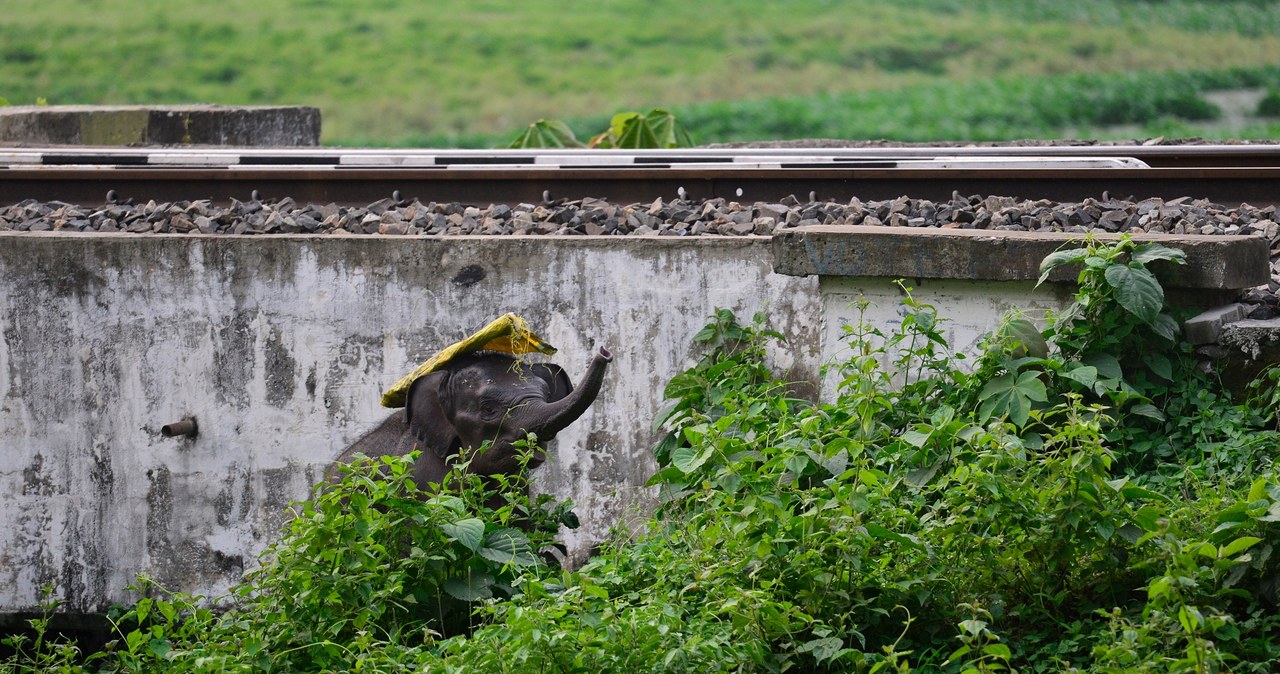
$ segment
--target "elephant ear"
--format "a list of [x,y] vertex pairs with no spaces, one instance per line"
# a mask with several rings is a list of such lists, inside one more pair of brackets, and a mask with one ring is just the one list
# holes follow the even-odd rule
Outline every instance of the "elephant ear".
[[409,387],[405,409],[405,421],[414,437],[425,445],[434,453],[442,459],[461,451],[461,440],[446,410],[444,396],[449,378],[449,371],[437,371],[418,378]]
[[569,377],[561,367],[552,363],[538,363],[531,366],[531,370],[535,375],[547,382],[549,391],[547,402],[552,402],[562,399],[572,392],[573,386]]

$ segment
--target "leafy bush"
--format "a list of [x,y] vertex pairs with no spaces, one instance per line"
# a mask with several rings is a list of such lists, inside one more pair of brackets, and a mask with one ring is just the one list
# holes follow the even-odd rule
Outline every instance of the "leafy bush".
[[1259,102],[1255,113],[1259,116],[1274,117],[1280,117],[1280,89],[1269,89]]
[[562,122],[554,120],[539,120],[533,123],[507,147],[514,148],[555,148],[576,147],[641,149],[691,147],[693,143],[685,127],[669,112],[659,107],[646,113],[628,112],[619,113],[612,118],[609,128],[593,137],[586,145],[579,141],[568,126]]
[[[907,295],[900,328],[888,334],[863,323],[846,330],[852,356],[840,366],[841,390],[834,404],[811,404],[789,396],[787,384],[770,376],[763,345],[776,336],[758,315],[748,326],[721,310],[695,338],[709,353],[667,386],[666,435],[655,451],[663,505],[639,542],[620,541],[585,568],[489,609],[494,620],[468,638],[450,641],[441,662],[452,671],[538,670],[573,671],[1096,671],[1271,671],[1280,660],[1275,592],[1280,576],[1271,552],[1280,519],[1280,478],[1272,467],[1279,437],[1246,408],[1215,395],[1207,404],[1222,422],[1188,434],[1185,423],[1140,406],[1193,407],[1186,399],[1215,388],[1211,379],[1185,364],[1186,346],[1176,342],[1145,268],[1150,261],[1178,259],[1177,251],[1126,241],[1061,252],[1045,266],[1082,262],[1077,305],[1053,317],[1043,332],[1015,319],[998,332],[972,372],[948,351],[937,311]],[[1168,454],[1138,457],[1140,440],[1173,444]],[[1236,440],[1246,431],[1256,439],[1252,448]],[[1103,352],[1111,358],[1100,367],[1088,360]],[[1148,354],[1115,351],[1141,345]],[[1176,376],[1177,386],[1152,370]]]
[[[495,511],[485,505],[493,495],[478,477],[455,470],[446,481],[450,487],[428,496],[421,493],[410,477],[417,454],[358,461],[343,468],[342,480],[320,489],[312,500],[300,504],[283,537],[263,554],[262,563],[228,596],[215,603],[231,609],[219,614],[204,598],[170,593],[144,579],[134,588],[145,597],[110,616],[118,637],[105,651],[89,656],[85,664],[123,671],[322,671],[356,667],[371,671],[401,666],[428,657],[432,645],[449,636],[467,633],[477,626],[471,610],[480,603],[517,594],[516,582],[548,572],[540,552],[563,523],[576,523],[568,502],[554,503],[545,495],[531,502],[519,480],[499,486],[507,502]],[[75,655],[66,644],[42,641],[48,620],[32,624],[39,636],[35,641],[15,640],[17,656],[0,664],[0,671],[74,670]]]

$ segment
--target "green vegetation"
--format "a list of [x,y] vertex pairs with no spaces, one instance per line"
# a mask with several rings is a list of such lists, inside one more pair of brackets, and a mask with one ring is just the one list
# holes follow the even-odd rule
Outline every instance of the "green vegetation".
[[539,120],[531,125],[510,144],[510,148],[557,148],[574,147],[648,149],[661,148],[692,147],[694,143],[685,127],[668,111],[658,108],[643,114],[635,112],[620,113],[614,116],[606,130],[593,137],[584,145],[565,123],[553,120]]
[[[0,95],[19,105],[45,96],[51,103],[142,103],[307,104],[323,110],[325,142],[336,144],[493,146],[508,143],[517,131],[537,119],[589,120],[591,132],[605,127],[614,112],[665,106],[682,118],[707,104],[814,98],[815,105],[847,95],[897,100],[900,91],[944,91],[999,77],[1018,82],[1082,73],[1185,72],[1211,64],[1216,68],[1256,68],[1280,62],[1280,5],[1254,0],[1083,0],[1067,3],[1044,0],[911,0],[904,2],[795,0],[678,2],[605,0],[565,8],[561,3],[446,0],[430,3],[399,0],[353,3],[336,0],[284,0],[271,3],[231,0],[209,5],[138,0],[11,0],[0,15]],[[896,137],[903,124],[859,123],[856,109],[844,111],[833,103],[825,110],[836,127],[865,130],[867,138]],[[983,102],[948,98],[935,112],[939,120]],[[998,121],[982,127],[1024,138],[1042,132]],[[809,135],[810,129],[771,124],[770,138]],[[688,120],[699,143],[728,140]],[[921,138],[941,122],[911,133]]]
[[[120,641],[85,664],[91,669],[166,671],[272,671],[661,672],[1274,672],[1280,663],[1280,472],[1279,369],[1259,379],[1246,403],[1232,403],[1181,342],[1149,264],[1180,264],[1179,251],[1127,239],[1054,253],[1041,266],[1045,275],[1061,265],[1079,265],[1076,301],[1038,328],[1022,316],[1010,316],[968,368],[947,348],[943,318],[903,287],[902,322],[890,333],[864,323],[846,327],[850,358],[834,366],[841,386],[833,404],[797,400],[767,364],[770,343],[781,339],[758,314],[748,326],[723,309],[694,338],[706,355],[666,385],[665,438],[655,449],[661,507],[640,533],[621,532],[580,571],[566,573],[542,564],[533,553],[567,514],[568,504],[517,499],[497,511],[487,510],[479,481],[464,481],[425,502],[417,500],[403,461],[385,460],[383,480],[372,465],[359,465],[331,492],[306,507],[221,617],[195,607],[187,597],[148,597],[119,617]],[[0,672],[76,670],[76,653],[65,644],[36,640],[0,666]],[[511,527],[517,517],[530,521],[528,536]]]
[[1258,116],[1275,117],[1280,117],[1280,88],[1274,88],[1269,90],[1259,102],[1257,112]]
[[1170,135],[1222,138],[1242,137],[1263,138],[1280,136],[1280,124],[1271,123],[1247,134],[1215,128],[1212,122],[1221,112],[1203,96],[1214,90],[1280,86],[1280,68],[1269,66],[1256,68],[1172,73],[1136,73],[999,78],[973,83],[920,86],[882,93],[865,93],[709,104],[679,111],[682,120],[700,136],[725,141],[742,141],[790,134],[799,137],[844,138],[884,138],[902,141],[971,140],[977,141],[1019,138],[1105,137],[1154,137],[1177,125],[1183,132]]

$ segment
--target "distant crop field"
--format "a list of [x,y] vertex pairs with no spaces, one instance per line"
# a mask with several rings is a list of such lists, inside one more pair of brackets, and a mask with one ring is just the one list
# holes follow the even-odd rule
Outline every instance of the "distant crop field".
[[[765,133],[769,139],[838,133],[925,141],[940,133],[1028,136],[1059,131],[1038,118],[1025,125],[1025,100],[999,93],[1011,90],[1043,91],[1062,100],[1078,98],[1069,88],[1166,73],[1249,72],[1260,83],[1280,60],[1280,3],[1263,1],[1119,0],[901,0],[897,2],[813,0],[602,0],[574,3],[545,0],[226,0],[204,3],[151,0],[6,0],[0,16],[0,95],[13,103],[128,103],[308,104],[323,110],[325,143],[373,145],[489,145],[511,139],[518,129],[539,118],[560,118],[595,125],[617,111],[663,106],[687,114],[696,142],[712,142]],[[1137,123],[1193,132],[1186,119],[1165,111]],[[946,122],[947,114],[975,116],[979,110],[986,121]],[[1246,130],[1251,134],[1272,133],[1275,127],[1264,120]],[[765,120],[741,125],[734,116]],[[904,108],[900,116],[877,101]],[[1068,121],[1069,130],[1092,132]]]

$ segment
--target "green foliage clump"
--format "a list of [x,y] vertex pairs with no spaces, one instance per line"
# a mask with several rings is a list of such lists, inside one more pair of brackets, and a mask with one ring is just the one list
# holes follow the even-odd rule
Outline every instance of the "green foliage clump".
[[562,122],[555,120],[538,120],[525,129],[508,147],[513,148],[566,148],[579,147],[633,149],[653,149],[691,147],[693,143],[685,127],[669,112],[659,107],[646,113],[628,112],[619,113],[612,118],[609,128],[593,137],[585,144],[578,140],[570,128]]
[[1272,117],[1280,117],[1280,89],[1272,88],[1259,101],[1256,112],[1257,116]]

